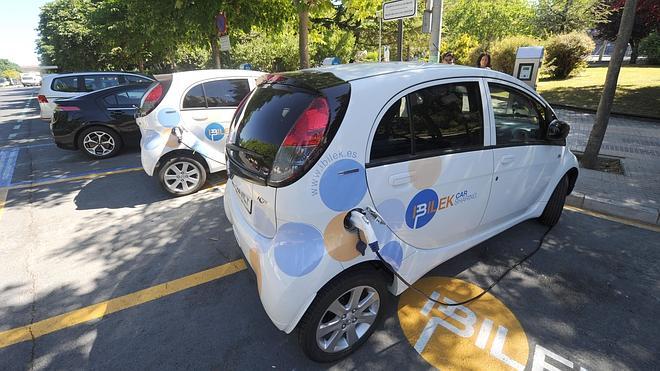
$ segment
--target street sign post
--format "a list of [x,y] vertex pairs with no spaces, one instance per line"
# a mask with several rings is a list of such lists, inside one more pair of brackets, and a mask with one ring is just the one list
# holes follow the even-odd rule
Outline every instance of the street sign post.
[[417,4],[416,0],[396,0],[384,3],[383,4],[383,21],[389,21],[412,17],[416,16],[417,12]]

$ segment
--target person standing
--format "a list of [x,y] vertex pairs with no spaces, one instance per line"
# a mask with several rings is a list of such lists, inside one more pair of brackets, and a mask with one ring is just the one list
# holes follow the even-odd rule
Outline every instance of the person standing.
[[491,69],[491,58],[490,54],[486,52],[482,52],[479,56],[476,65],[478,68],[482,68]]

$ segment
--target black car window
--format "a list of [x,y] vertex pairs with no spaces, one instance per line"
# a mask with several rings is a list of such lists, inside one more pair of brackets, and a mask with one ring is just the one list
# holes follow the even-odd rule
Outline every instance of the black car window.
[[204,91],[203,85],[200,83],[189,90],[186,94],[183,101],[183,108],[205,108],[206,106]]
[[543,130],[545,123],[546,114],[540,105],[521,92],[514,88],[493,83],[489,83],[490,97],[495,119],[496,133],[496,145],[502,145],[532,143],[543,142]]
[[204,88],[208,108],[209,107],[236,107],[245,96],[249,93],[250,89],[249,84],[247,79],[227,79],[223,80],[204,82]]
[[111,107],[117,106],[117,99],[116,94],[112,94],[103,98],[103,100],[106,106]]
[[407,106],[407,98],[403,97],[390,106],[381,120],[376,130],[371,148],[370,159],[371,161],[385,158],[411,154],[411,132],[410,121]]
[[107,107],[135,107],[139,106],[142,97],[146,91],[147,86],[135,88],[128,90],[119,92],[105,96],[103,99],[104,102]]
[[430,151],[460,150],[483,147],[483,117],[479,86],[477,82],[466,82],[440,85],[425,88],[409,94],[412,124],[414,132],[414,153],[419,154]]
[[84,90],[89,92],[119,85],[119,77],[116,75],[88,75],[84,77]]
[[78,76],[67,76],[63,77],[55,78],[52,83],[51,88],[53,91],[66,92],[79,92],[78,85]]
[[130,75],[125,75],[123,76],[126,81],[131,84],[142,83],[148,83],[152,82],[152,80],[145,77]]

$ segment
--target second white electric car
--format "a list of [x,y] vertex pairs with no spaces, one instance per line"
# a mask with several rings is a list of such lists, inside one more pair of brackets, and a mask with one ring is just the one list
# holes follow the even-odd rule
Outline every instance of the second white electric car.
[[200,70],[158,76],[158,81],[153,84],[142,99],[136,120],[142,134],[141,145],[141,159],[144,170],[150,176],[157,176],[164,190],[173,195],[179,196],[194,193],[204,185],[208,174],[225,170],[225,132],[239,103],[256,85],[256,79],[265,74],[256,71],[236,70]]
[[347,215],[356,209],[372,209],[384,219],[384,224],[372,223],[384,260],[409,282],[413,282],[444,261],[526,219],[535,218],[550,226],[559,220],[566,195],[570,193],[579,173],[576,158],[566,147],[567,124],[558,120],[546,101],[520,81],[499,72],[460,66],[391,63],[334,66],[269,76],[244,102],[234,117],[227,144],[229,178],[223,203],[239,245],[256,274],[261,302],[275,326],[288,333],[298,326],[301,345],[309,357],[320,362],[340,359],[361,345],[374,330],[390,292],[397,295],[407,289],[369,249],[364,256],[359,251],[358,234],[347,231]]

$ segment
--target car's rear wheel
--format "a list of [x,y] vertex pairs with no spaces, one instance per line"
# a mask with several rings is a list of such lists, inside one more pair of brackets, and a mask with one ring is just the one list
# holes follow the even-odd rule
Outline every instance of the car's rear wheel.
[[166,192],[176,196],[182,196],[191,194],[197,192],[205,184],[207,175],[206,171],[203,165],[192,157],[180,156],[167,160],[160,168],[158,175],[161,185]]
[[78,148],[81,149],[83,153],[95,159],[103,159],[115,156],[119,151],[123,145],[120,137],[114,130],[103,127],[92,127],[84,130],[78,137]]
[[330,362],[338,360],[348,355],[361,346],[367,340],[381,320],[386,301],[389,297],[382,276],[377,272],[365,269],[350,273],[332,282],[319,293],[299,323],[299,342],[306,355],[314,361],[323,362]]
[[564,175],[561,179],[554,190],[542,214],[539,218],[539,221],[543,224],[549,226],[554,226],[559,221],[565,202],[568,191],[569,184],[568,177]]

